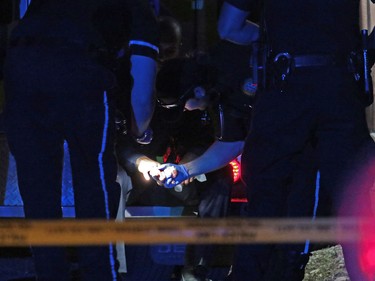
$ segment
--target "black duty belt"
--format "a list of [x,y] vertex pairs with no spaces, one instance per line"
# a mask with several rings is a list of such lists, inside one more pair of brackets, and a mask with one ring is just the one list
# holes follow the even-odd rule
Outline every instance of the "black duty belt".
[[343,57],[334,56],[328,55],[304,55],[298,56],[298,55],[293,57],[294,65],[294,67],[306,67],[321,66],[325,66],[329,65],[334,66],[342,66],[346,64],[347,62],[347,58]]
[[323,66],[344,67],[348,66],[349,58],[350,57],[346,56],[319,54],[293,55],[287,52],[283,52],[275,55],[273,59],[269,63],[270,68],[270,72],[273,82],[280,90],[282,92],[284,91],[288,77],[290,76],[294,69],[303,68],[310,68]]
[[315,54],[297,55],[292,55],[288,52],[278,53],[278,54],[274,56],[273,60],[273,64],[284,63],[288,63],[291,68],[311,67],[324,66],[346,66],[348,62],[348,56],[330,55]]

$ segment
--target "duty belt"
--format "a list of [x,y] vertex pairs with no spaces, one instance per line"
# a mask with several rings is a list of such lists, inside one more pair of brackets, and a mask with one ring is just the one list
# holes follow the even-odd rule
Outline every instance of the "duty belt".
[[330,65],[334,65],[336,66],[343,65],[344,60],[342,59],[338,59],[338,58],[334,56],[324,55],[307,55],[303,56],[296,56],[293,58],[294,62],[294,67],[306,67]]
[[275,56],[273,60],[273,64],[276,64],[282,61],[289,63],[292,68],[308,67],[321,66],[344,66],[347,62],[347,58],[343,56],[331,55],[292,55],[287,52],[283,53],[279,53]]
[[269,67],[275,83],[279,86],[282,92],[284,88],[286,80],[291,73],[293,69],[300,68],[307,68],[323,66],[338,66],[343,67],[348,65],[348,56],[328,55],[317,54],[297,55],[292,55],[287,52],[283,52],[275,55],[271,61],[268,64]]

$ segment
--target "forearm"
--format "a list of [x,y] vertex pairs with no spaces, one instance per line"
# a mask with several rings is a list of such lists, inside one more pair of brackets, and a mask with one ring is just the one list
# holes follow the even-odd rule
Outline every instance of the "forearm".
[[126,146],[122,144],[118,144],[116,147],[116,154],[119,165],[129,174],[133,174],[138,171],[138,167],[137,160],[144,156],[143,154],[137,152],[137,150],[131,146]]
[[228,142],[217,141],[212,144],[204,154],[190,162],[183,164],[191,177],[210,172],[217,170],[227,165],[231,161],[243,152],[244,141]]
[[131,147],[126,147],[118,144],[117,149],[117,155],[118,161],[121,167],[130,175],[132,175],[138,172],[142,173],[145,179],[149,181],[149,172],[150,170],[159,166],[158,162],[137,151],[137,150]]
[[148,127],[152,117],[154,109],[154,85],[156,73],[156,61],[151,58],[144,56],[136,55],[132,55],[131,60],[132,66],[131,73],[133,80],[133,85],[131,95],[131,103],[133,112],[132,127],[132,131],[133,135],[138,136],[142,135],[143,133]]
[[221,11],[218,22],[218,33],[221,39],[231,41],[231,42],[243,45],[248,45],[257,40],[259,36],[259,26],[251,22],[246,20],[249,13],[248,11],[244,11],[224,2]]

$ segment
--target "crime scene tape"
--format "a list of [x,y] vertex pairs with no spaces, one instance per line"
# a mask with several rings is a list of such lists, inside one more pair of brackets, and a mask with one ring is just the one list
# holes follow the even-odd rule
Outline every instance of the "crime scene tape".
[[[375,228],[374,219],[363,220],[323,218],[314,220],[308,219],[256,219],[236,218],[212,219],[180,218],[130,218],[121,222],[101,220],[87,220],[69,219],[50,221],[15,219],[0,220],[0,246],[55,245],[99,245],[111,242],[122,241],[128,244],[161,244],[182,243],[207,244],[268,243],[279,242],[298,243],[308,240],[315,242],[356,241],[360,239],[370,239],[375,242]],[[369,225],[371,230],[365,235],[358,230]]]

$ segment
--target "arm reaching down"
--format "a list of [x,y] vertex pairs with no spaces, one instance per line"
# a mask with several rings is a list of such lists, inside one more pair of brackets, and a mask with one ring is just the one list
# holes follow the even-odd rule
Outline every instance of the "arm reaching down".
[[150,170],[150,175],[160,184],[168,188],[171,188],[182,183],[189,178],[210,172],[220,169],[226,165],[243,152],[244,141],[227,142],[215,141],[207,150],[203,155],[189,162],[182,165],[168,164],[161,165],[160,168]]
[[147,129],[153,114],[154,108],[154,87],[156,72],[156,61],[152,58],[145,56],[135,55],[131,55],[131,65],[132,63],[131,73],[133,80],[133,85],[131,95],[131,102],[133,111],[132,128],[132,134],[137,137],[140,137]]

